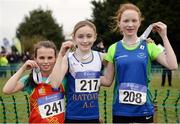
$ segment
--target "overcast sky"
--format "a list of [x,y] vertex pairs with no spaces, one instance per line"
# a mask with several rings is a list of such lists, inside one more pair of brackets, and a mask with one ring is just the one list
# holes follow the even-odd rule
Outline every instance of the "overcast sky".
[[90,2],[93,0],[0,0],[0,40],[1,42],[4,37],[7,37],[8,40],[12,40],[12,39],[15,35],[16,28],[17,28],[19,24],[23,21],[25,15],[28,15],[30,11],[31,11],[40,7],[44,10],[50,9],[52,12],[53,16],[56,20],[59,25],[63,25],[63,30],[67,38],[70,33],[71,33],[74,26],[78,21],[85,19],[91,19],[93,5]]

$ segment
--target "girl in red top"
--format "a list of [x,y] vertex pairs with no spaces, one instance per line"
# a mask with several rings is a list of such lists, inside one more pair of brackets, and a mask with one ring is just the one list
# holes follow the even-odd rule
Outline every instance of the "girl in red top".
[[[54,66],[56,59],[56,48],[53,42],[47,41],[41,41],[36,44],[34,48],[34,60],[27,60],[17,72],[8,80],[3,89],[4,94],[11,94],[22,90],[26,91],[30,95],[29,100],[30,98],[30,112],[29,123],[64,123],[64,90],[62,84],[59,88],[53,89],[48,79],[48,77],[52,70]],[[28,70],[32,70],[31,73],[26,75],[22,77],[22,75]]]

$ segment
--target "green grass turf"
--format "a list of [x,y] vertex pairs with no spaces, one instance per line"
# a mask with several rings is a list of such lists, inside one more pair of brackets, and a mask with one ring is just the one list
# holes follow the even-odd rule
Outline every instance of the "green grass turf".
[[[157,98],[155,99],[157,103],[158,109],[157,113],[156,114],[156,122],[161,123],[166,123],[164,122],[171,123],[177,123],[178,119],[180,122],[180,99],[178,102],[176,108],[175,104],[177,100],[180,95],[180,70],[178,70],[173,72],[172,85],[172,87],[169,87],[167,81],[165,87],[161,87],[161,74],[160,72],[156,72],[152,74],[152,78],[150,86],[150,90],[154,99],[155,94],[155,90],[157,90]],[[15,93],[13,96],[15,97],[16,103],[15,105],[13,99],[12,95],[5,95],[2,93],[2,89],[5,83],[8,79],[10,75],[8,71],[8,78],[0,78],[0,96],[5,104],[5,111],[6,117],[4,118],[3,108],[2,105],[2,101],[0,101],[0,123],[4,123],[4,120],[9,123],[17,123],[15,122],[21,123],[28,122],[28,111],[27,109],[28,105],[26,102],[25,95],[28,95],[23,92]],[[110,88],[101,87],[99,97],[99,101],[101,118],[105,121],[105,119],[108,123],[112,122],[112,108],[113,90],[113,86],[109,87]],[[107,95],[106,99],[104,97],[104,94],[105,90]],[[169,91],[169,95],[166,101],[165,100]],[[165,110],[163,104],[163,103],[165,101]],[[104,104],[106,107],[106,111],[105,113]],[[14,107],[16,108],[16,113],[14,108]],[[106,101],[106,103],[105,104],[105,99]]]

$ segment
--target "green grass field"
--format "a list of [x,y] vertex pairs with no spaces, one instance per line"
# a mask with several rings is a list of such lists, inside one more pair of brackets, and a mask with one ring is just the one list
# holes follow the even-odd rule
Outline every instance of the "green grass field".
[[[173,72],[172,88],[167,86],[168,85],[167,80],[165,87],[161,87],[161,74],[162,73],[158,72],[152,74],[152,80],[150,86],[151,91],[153,98],[154,99],[157,93],[157,96],[155,100],[157,103],[157,105],[156,122],[161,123],[178,123],[179,120],[180,122],[180,100],[177,98],[180,98],[180,70],[178,70]],[[12,95],[7,96],[2,93],[2,89],[4,85],[8,78],[0,78],[0,95],[1,99],[0,104],[0,123],[5,123],[3,122],[10,123],[23,123],[28,122],[28,106],[27,101],[25,96],[26,94],[22,92],[17,93],[12,96]],[[99,98],[100,110],[101,118],[109,123],[112,122],[112,108],[113,90],[113,86],[112,86],[108,88],[101,87],[100,92]],[[105,97],[105,90],[106,92],[106,100]],[[10,75],[8,72],[8,76],[10,77]],[[15,98],[14,100],[12,99]],[[15,104],[14,102],[15,99]]]

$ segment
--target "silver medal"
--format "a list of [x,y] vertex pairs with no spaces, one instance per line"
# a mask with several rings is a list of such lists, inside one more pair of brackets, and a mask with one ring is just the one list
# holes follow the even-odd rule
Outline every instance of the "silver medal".
[[140,37],[140,40],[146,40],[150,33],[153,27],[151,26],[153,25],[149,25],[148,27]]

